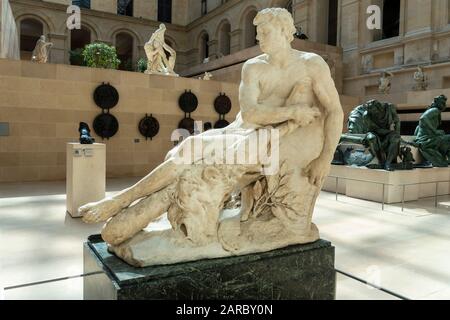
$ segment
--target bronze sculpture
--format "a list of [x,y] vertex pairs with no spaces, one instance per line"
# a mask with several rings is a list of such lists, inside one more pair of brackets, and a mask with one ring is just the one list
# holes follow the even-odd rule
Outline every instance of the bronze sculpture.
[[416,138],[414,143],[419,149],[422,156],[435,167],[448,167],[450,160],[450,134],[446,134],[444,131],[439,129],[442,122],[441,114],[446,108],[447,98],[444,94],[439,96],[435,97],[431,105],[425,113],[421,116],[419,124],[415,132]]
[[380,102],[376,100],[371,100],[353,109],[349,117],[348,124],[348,133],[341,136],[340,143],[345,142],[357,144],[361,144],[370,151],[372,157],[368,157],[361,152],[361,156],[364,156],[364,161],[359,161],[360,157],[347,157],[348,164],[367,165],[375,157],[378,159],[379,165],[371,165],[370,168],[383,169],[390,171],[401,168],[395,165],[400,154],[400,145],[401,141],[400,130],[400,121],[396,111],[396,108],[394,104]]

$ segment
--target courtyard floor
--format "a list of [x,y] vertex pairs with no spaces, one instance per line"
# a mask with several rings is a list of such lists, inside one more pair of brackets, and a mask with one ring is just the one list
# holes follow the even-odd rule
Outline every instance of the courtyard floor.
[[[320,229],[322,238],[332,241],[336,249],[337,289],[337,299],[383,300],[388,299],[450,299],[450,197],[439,197],[439,208],[435,208],[433,198],[407,203],[403,213],[399,205],[389,205],[382,211],[381,204],[339,196],[337,202],[333,193],[321,192],[313,219]],[[102,225],[86,225],[79,219],[73,219],[65,213],[65,182],[43,182],[39,183],[0,183],[0,299],[83,299],[83,243],[89,235],[99,233]],[[137,179],[113,179],[107,181],[107,190],[109,195],[134,183]]]

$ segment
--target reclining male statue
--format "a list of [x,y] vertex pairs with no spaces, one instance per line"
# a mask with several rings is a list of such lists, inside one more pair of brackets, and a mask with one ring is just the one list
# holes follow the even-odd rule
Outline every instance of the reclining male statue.
[[[231,125],[223,129],[211,130],[185,140],[167,154],[166,160],[138,183],[112,197],[79,208],[85,222],[93,223],[107,221],[101,235],[117,256],[135,266],[146,266],[269,251],[291,245],[314,242],[319,239],[318,229],[311,221],[315,203],[323,182],[329,171],[331,161],[342,131],[343,114],[338,95],[327,63],[316,54],[297,51],[290,47],[295,29],[292,17],[286,9],[270,8],[260,11],[253,22],[257,27],[257,37],[263,54],[246,62],[243,68],[239,96],[241,111]],[[278,154],[280,166],[278,172],[267,172],[268,164],[260,160],[228,165],[215,147],[226,140],[226,152],[238,157],[241,151],[251,158],[254,152],[243,147],[254,135],[265,131],[272,139],[265,145],[272,154]],[[224,205],[234,191],[242,194],[242,207],[238,216],[224,217],[222,213]],[[150,223],[162,218],[166,212],[172,229],[155,230]],[[190,153],[192,161],[181,165],[178,161],[183,156]],[[201,152],[194,151],[196,144],[201,145]]]

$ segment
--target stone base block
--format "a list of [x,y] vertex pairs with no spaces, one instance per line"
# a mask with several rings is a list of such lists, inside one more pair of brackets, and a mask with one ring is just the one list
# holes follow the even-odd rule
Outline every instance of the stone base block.
[[106,243],[98,236],[91,236],[88,242],[84,244],[84,273],[100,272],[97,275],[84,277],[84,299],[89,300],[192,300],[265,300],[269,299],[310,300],[335,300],[336,284],[336,276],[334,266],[335,257],[334,248],[330,242],[322,240],[310,244],[293,246],[264,253],[218,259],[206,260],[170,265],[141,268],[132,267],[108,252]]
[[436,192],[436,182],[437,184],[437,195],[446,195],[450,194],[450,168],[434,168],[399,171],[372,170],[365,167],[341,166],[333,165],[329,176],[324,183],[323,191],[336,192],[336,177],[338,177],[338,183],[337,187],[338,193],[351,197],[361,199],[378,202],[382,203],[383,197],[383,183],[384,185],[384,202],[388,204],[402,202],[403,194],[403,185],[405,185],[404,194],[405,201],[415,201],[422,198],[435,196]]

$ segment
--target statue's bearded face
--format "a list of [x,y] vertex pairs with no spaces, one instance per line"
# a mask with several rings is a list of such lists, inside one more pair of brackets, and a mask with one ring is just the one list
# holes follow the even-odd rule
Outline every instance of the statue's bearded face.
[[256,38],[259,42],[260,47],[263,52],[269,54],[273,54],[277,52],[281,48],[285,47],[285,43],[287,43],[287,39],[283,33],[281,27],[276,26],[266,23],[257,26],[257,36]]

